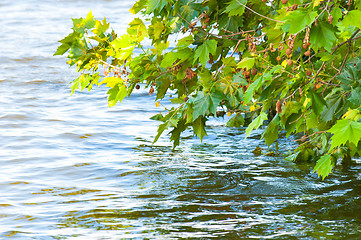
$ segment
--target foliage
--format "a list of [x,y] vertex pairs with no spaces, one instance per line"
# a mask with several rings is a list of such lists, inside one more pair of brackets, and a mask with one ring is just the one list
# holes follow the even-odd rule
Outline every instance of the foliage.
[[[106,20],[96,20],[90,12],[86,18],[73,19],[73,32],[63,39],[55,55],[67,54],[68,64],[76,66],[81,75],[72,82],[72,93],[77,89],[91,89],[94,84],[109,87],[109,106],[113,106],[142,85],[149,89],[149,94],[156,94],[157,101],[163,99],[169,89],[176,93],[171,100],[174,106],[151,118],[161,122],[155,140],[165,131],[169,131],[171,141],[177,146],[182,132],[189,128],[201,139],[207,135],[205,125],[209,118],[233,115],[227,123],[228,127],[246,127],[246,136],[250,135],[252,130],[264,126],[262,137],[269,146],[276,142],[280,134],[299,136],[299,146],[289,158],[295,161],[316,161],[314,170],[324,178],[330,173],[337,160],[360,156],[361,120],[361,62],[359,57],[361,42],[361,1],[350,0],[161,0],[138,0],[129,11],[144,18],[136,18],[130,23],[126,33],[120,36],[110,29]],[[177,41],[173,48],[169,48],[170,36],[177,36]],[[104,68],[104,75],[99,71],[99,67]],[[151,42],[151,46],[143,45]]]

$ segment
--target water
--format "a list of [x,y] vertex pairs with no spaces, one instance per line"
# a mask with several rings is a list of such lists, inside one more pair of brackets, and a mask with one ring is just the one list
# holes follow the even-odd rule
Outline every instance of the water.
[[[310,166],[298,166],[279,157],[254,156],[251,152],[256,146],[265,147],[257,136],[244,140],[244,130],[224,128],[224,120],[212,121],[208,129],[209,136],[201,143],[187,132],[181,146],[174,152],[164,136],[157,144],[152,145],[157,123],[148,119],[159,110],[151,103],[154,99],[143,90],[137,91],[131,99],[111,109],[107,108],[105,89],[101,88],[91,92],[77,93],[71,96],[68,84],[77,74],[69,68],[62,57],[51,57],[58,45],[56,41],[68,34],[71,26],[71,18],[84,17],[91,8],[97,18],[107,17],[116,31],[122,31],[131,18],[127,11],[132,5],[131,1],[101,0],[1,0],[0,5],[0,116],[0,239],[228,239],[361,239],[361,187],[360,168],[357,164],[348,169],[338,167],[332,175],[324,181],[320,181],[310,170]],[[292,147],[287,140],[280,144],[282,149]]]

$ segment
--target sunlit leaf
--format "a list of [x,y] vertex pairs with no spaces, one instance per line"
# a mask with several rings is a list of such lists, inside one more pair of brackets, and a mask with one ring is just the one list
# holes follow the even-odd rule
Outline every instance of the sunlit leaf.
[[335,33],[336,35],[337,30],[335,27],[327,23],[322,22],[318,22],[318,26],[313,25],[311,28],[310,35],[310,40],[312,48],[316,51],[322,47],[326,49],[327,51],[331,52],[331,49],[334,45],[337,39]]
[[224,11],[226,14],[227,12],[229,16],[239,16],[243,14],[245,9],[244,5],[248,4],[247,3],[247,0],[233,0],[229,2],[228,5]]
[[347,143],[352,143],[357,146],[361,138],[361,123],[359,122],[353,121],[346,119],[342,120],[338,120],[334,126],[327,131],[334,134],[333,135],[331,139],[331,149],[337,148],[338,147]]
[[204,93],[200,93],[194,101],[193,110],[194,108],[193,115],[193,119],[197,119],[200,116],[204,116],[210,114],[215,114],[217,110],[217,108],[222,99],[219,95],[213,93],[209,93],[203,94]]
[[332,156],[329,154],[322,156],[321,157],[317,162],[313,170],[313,172],[316,172],[317,170],[318,175],[322,177],[322,179],[323,179],[331,173],[333,167]]
[[193,122],[193,131],[200,139],[202,141],[204,136],[208,136],[207,135],[205,128],[205,121],[204,117],[200,116]]
[[245,134],[246,132],[246,137],[244,138],[246,138],[250,135],[253,130],[257,129],[262,125],[264,121],[268,119],[266,113],[262,112],[261,114],[250,123],[246,129]]
[[201,45],[196,49],[194,56],[194,61],[198,59],[203,66],[205,66],[209,59],[209,54],[215,54],[215,53],[217,46],[217,41],[208,39]]
[[123,84],[119,84],[117,85],[116,85],[112,88],[108,90],[107,94],[109,94],[108,99],[108,103],[109,107],[111,107],[115,106],[118,102],[122,102],[122,101],[125,97],[127,94],[127,89],[125,85]]
[[306,9],[302,9],[302,10],[291,11],[289,15],[286,18],[287,20],[283,27],[284,30],[289,32],[290,34],[294,34],[301,31],[301,30],[305,29],[305,27],[309,25],[314,21],[317,16],[317,12],[305,10]]

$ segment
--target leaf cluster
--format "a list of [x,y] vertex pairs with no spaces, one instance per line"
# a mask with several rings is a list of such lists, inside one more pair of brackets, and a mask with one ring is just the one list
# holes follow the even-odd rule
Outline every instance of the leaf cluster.
[[[55,55],[67,54],[68,64],[76,66],[81,75],[72,82],[72,91],[90,89],[94,85],[107,84],[109,106],[113,106],[142,85],[149,89],[149,94],[156,94],[156,101],[163,100],[169,91],[173,92],[171,101],[175,106],[165,110],[151,118],[161,121],[155,141],[167,130],[175,147],[180,143],[181,133],[190,127],[201,140],[207,135],[205,125],[210,117],[222,117],[226,114],[230,116],[227,127],[245,127],[246,138],[256,129],[264,125],[262,137],[269,146],[277,142],[280,135],[300,136],[299,145],[288,159],[295,161],[315,161],[314,171],[323,177],[329,175],[338,159],[347,159],[359,156],[361,151],[361,81],[360,41],[361,15],[361,1],[311,0],[265,1],[257,0],[138,0],[129,11],[142,16],[130,22],[126,33],[120,36],[109,30],[109,23],[95,19],[90,11],[86,18],[73,19],[73,32],[63,39]],[[177,36],[177,42],[169,48],[171,35]],[[100,65],[105,72],[99,71]],[[148,47],[145,42],[152,42]]]

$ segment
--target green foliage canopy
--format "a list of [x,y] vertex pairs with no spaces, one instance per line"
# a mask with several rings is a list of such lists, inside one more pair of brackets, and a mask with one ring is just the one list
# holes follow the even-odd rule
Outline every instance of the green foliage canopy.
[[[361,149],[361,64],[360,59],[361,33],[361,1],[350,0],[170,0],[138,0],[129,11],[140,16],[130,22],[126,34],[120,35],[109,29],[110,25],[105,19],[101,21],[94,18],[91,12],[85,18],[73,19],[73,32],[60,41],[60,45],[55,55],[67,54],[68,64],[76,66],[80,76],[72,82],[72,94],[77,89],[83,90],[104,84],[109,88],[108,106],[113,106],[144,84],[151,94],[156,94],[156,101],[162,100],[170,89],[175,93],[171,100],[174,105],[151,118],[161,122],[155,140],[165,131],[169,131],[171,141],[177,146],[182,132],[189,128],[202,140],[206,133],[205,124],[210,117],[232,116],[226,125],[230,127],[246,127],[246,136],[261,126],[265,127],[262,137],[269,146],[276,142],[281,133],[298,137],[299,147],[287,158],[296,161],[315,161],[314,171],[324,178],[330,173],[338,159],[348,159],[360,155]],[[174,48],[169,49],[169,37],[174,34],[178,39]],[[151,47],[143,47],[146,39],[151,42]],[[141,54],[135,54],[135,49],[141,50]]]

